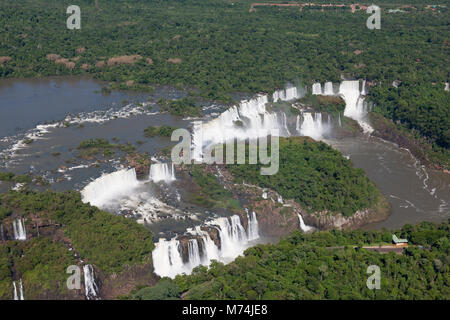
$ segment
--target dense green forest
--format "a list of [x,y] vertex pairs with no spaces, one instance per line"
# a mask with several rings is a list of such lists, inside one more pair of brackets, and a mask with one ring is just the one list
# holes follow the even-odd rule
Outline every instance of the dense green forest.
[[[375,104],[374,111],[388,118],[393,120],[396,125],[400,129],[408,129],[409,133],[413,135],[415,139],[424,140],[431,146],[432,150],[428,153],[433,162],[439,163],[444,167],[450,168],[450,106],[449,102],[450,96],[449,92],[442,90],[442,86],[439,86],[430,84],[418,85],[414,83],[402,83],[398,88],[384,85],[373,88],[371,95],[371,99]],[[424,150],[428,147],[425,144]]]
[[[332,213],[341,213],[346,216],[352,215],[358,210],[374,206],[381,195],[378,189],[365,175],[363,170],[354,168],[350,160],[343,157],[341,153],[322,142],[316,142],[312,139],[299,137],[280,138],[279,155],[279,172],[273,175],[260,175],[261,164],[226,165],[238,183],[244,181],[265,188],[269,188],[276,191],[286,199],[294,199],[310,212],[327,210]],[[269,145],[269,155],[271,149]]]
[[[48,0],[0,0],[1,7],[0,18],[0,77],[40,77],[52,75],[89,74],[97,78],[120,84],[119,88],[140,89],[153,84],[168,84],[183,88],[196,88],[195,93],[210,99],[229,101],[233,92],[270,92],[290,81],[298,80],[308,85],[315,81],[339,81],[341,77],[365,79],[373,85],[371,97],[377,104],[375,111],[416,130],[448,158],[449,126],[449,92],[443,92],[444,83],[449,81],[449,12],[446,6],[427,8],[427,1],[377,1],[381,9],[381,30],[369,30],[365,25],[369,15],[363,10],[350,11],[350,6],[322,8],[318,6],[304,7],[301,12],[298,7],[257,7],[253,12],[249,12],[252,1],[215,0],[129,1],[122,0],[98,1],[99,9],[92,0],[78,0],[81,11],[81,30],[68,30],[66,26],[68,3]],[[164,105],[171,113],[183,115],[190,101],[183,101],[182,105]],[[394,79],[402,82],[399,93],[395,93],[389,88]],[[199,115],[199,110],[192,105],[187,115]],[[350,5],[352,1],[332,1],[332,3]],[[388,9],[399,9],[405,12],[390,13]],[[433,4],[447,4],[444,0]],[[317,4],[331,2],[318,0]]]
[[[47,191],[42,193],[28,191],[20,192],[10,191],[0,195],[0,206],[7,214],[1,216],[4,227],[10,229],[11,223],[8,217],[25,218],[28,241],[0,241],[0,259],[1,263],[0,276],[0,298],[11,299],[12,289],[12,275],[23,278],[25,294],[29,299],[39,297],[48,290],[52,292],[68,293],[64,282],[68,277],[66,270],[68,266],[78,263],[69,249],[68,244],[73,247],[81,259],[94,265],[106,275],[122,272],[126,267],[150,262],[153,248],[153,237],[149,230],[132,220],[110,214],[82,202],[79,192],[60,193]],[[38,236],[36,225],[40,225]]]
[[[450,221],[439,225],[424,223],[415,226],[406,225],[400,230],[393,231],[396,235],[409,240],[409,247],[399,254],[393,252],[382,253],[362,248],[363,245],[376,245],[391,242],[392,234],[386,230],[378,231],[364,231],[360,230],[320,232],[305,234],[297,231],[276,244],[259,245],[246,250],[243,257],[239,257],[228,265],[214,262],[209,268],[201,266],[196,268],[191,275],[176,276],[175,280],[163,279],[154,287],[140,288],[124,298],[130,299],[179,299],[182,294],[184,299],[409,299],[431,299],[448,300],[450,296],[450,240]],[[366,282],[371,273],[367,274],[367,267],[374,264],[380,268],[380,289],[367,289]]]

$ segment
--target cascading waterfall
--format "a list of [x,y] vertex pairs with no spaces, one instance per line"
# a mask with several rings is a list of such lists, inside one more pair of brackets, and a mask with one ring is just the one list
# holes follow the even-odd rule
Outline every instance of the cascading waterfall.
[[272,96],[273,102],[284,101],[288,101],[296,99],[299,99],[301,96],[301,94],[297,87],[293,86],[289,86],[284,90],[278,90],[274,92]]
[[20,279],[19,282],[19,293],[18,295],[16,283],[15,281],[11,282],[13,283],[14,293],[14,300],[24,300],[23,290],[22,279]]
[[361,120],[365,113],[363,102],[363,98],[361,98],[361,93],[359,88],[360,84],[358,80],[353,81],[343,81],[340,86],[340,94],[346,102],[346,107],[344,113],[345,116],[352,118],[356,120]]
[[321,85],[320,83],[314,83],[312,86],[312,94],[315,95],[320,95],[322,94],[322,90]]
[[314,227],[308,226],[304,223],[304,222],[302,217],[300,213],[298,213],[299,222],[299,226],[302,231],[305,232],[311,231],[313,228]]
[[135,169],[123,169],[109,174],[105,174],[88,184],[81,192],[83,202],[105,209],[112,206],[117,203],[118,200],[124,197],[132,195],[134,190],[141,184],[137,179]]
[[154,163],[150,166],[150,170],[149,174],[150,180],[151,180],[156,183],[157,182],[163,181],[167,183],[169,183],[175,180],[176,180],[175,173],[174,164],[172,163],[169,168],[169,163]]
[[173,278],[178,274],[184,273],[189,274],[197,265],[209,265],[212,260],[217,260],[225,263],[229,262],[241,254],[250,245],[249,242],[259,238],[257,217],[255,211],[251,215],[247,214],[248,220],[248,230],[246,231],[242,225],[238,215],[234,215],[229,218],[221,217],[205,223],[208,228],[214,228],[218,231],[220,240],[220,249],[211,238],[207,231],[202,230],[200,226],[187,232],[196,237],[187,241],[187,253],[188,261],[183,263],[182,248],[180,240],[175,239],[167,240],[162,238],[155,244],[155,248],[152,253],[155,273],[162,277],[165,276]]
[[281,195],[278,195],[277,198],[277,202],[283,204],[283,199]]
[[301,125],[299,125],[300,121],[300,116],[297,116],[297,130],[300,135],[304,136],[308,136],[314,139],[319,140],[323,138],[324,134],[326,134],[331,128],[330,124],[323,124],[322,119],[322,113],[313,113],[305,112],[302,113],[303,121]]
[[357,80],[350,81],[343,81],[340,86],[339,93],[342,97],[346,104],[344,112],[344,116],[350,117],[358,122],[365,132],[370,133],[374,130],[364,119],[367,113],[367,109],[366,109],[363,95],[367,94],[366,93],[366,86],[364,81],[362,91],[360,91],[360,82]]
[[258,222],[256,217],[256,213],[255,214],[254,210],[250,216],[247,211],[247,215],[248,225],[247,235],[247,239],[250,241],[255,240],[259,238],[259,231]]
[[190,239],[188,243],[188,252],[189,264],[190,264],[194,267],[200,265],[202,260],[200,256],[199,244],[198,243],[197,239]]
[[323,95],[334,95],[333,86],[332,82],[326,82],[324,85],[324,90]]
[[190,273],[190,266],[184,265],[181,252],[180,242],[174,238],[170,240],[160,238],[158,243],[155,244],[155,248],[152,253],[152,257],[154,266],[154,270],[156,274],[160,275],[161,277],[165,276],[173,278],[178,274],[186,273]]
[[95,281],[94,270],[92,266],[88,264],[83,266],[84,279],[85,289],[85,294],[87,299],[90,300],[98,300],[99,298],[99,290],[96,282]]
[[4,232],[4,227],[2,223],[0,226],[0,233],[2,241],[6,241],[6,238]]
[[235,215],[229,219],[224,217],[216,219],[215,222],[218,226],[219,235],[221,243],[221,257],[230,260],[236,257],[242,253],[243,249],[243,245],[246,244],[247,239],[245,230],[241,224],[239,216]]
[[291,135],[289,130],[288,128],[287,121],[287,117],[285,113],[283,111],[282,116],[282,127],[284,131],[284,135],[289,136]]
[[13,225],[14,239],[23,241],[26,240],[26,233],[25,224],[23,219],[18,219],[15,221],[13,221]]
[[[259,94],[253,99],[240,101],[239,106],[233,106],[222,113],[216,118],[206,123],[196,122],[193,123],[192,143],[193,158],[197,160],[201,160],[204,148],[236,139],[240,140],[255,139],[270,135],[272,129],[278,129],[281,136],[289,136],[290,134],[287,124],[287,118],[285,113],[279,114],[267,111],[266,106],[268,99],[268,95]],[[274,92],[272,97],[274,102],[280,101],[288,101],[300,98],[302,95],[299,89],[293,85],[283,90],[279,90]]]
[[[341,82],[339,89],[339,94],[344,100],[346,104],[344,115],[358,121],[358,122],[365,132],[371,133],[373,129],[364,119],[368,111],[363,96],[368,95],[366,83],[364,79],[360,89],[360,80],[346,80]],[[325,82],[323,91],[320,83],[314,83],[312,86],[312,94],[315,95],[327,95],[325,96],[335,95],[332,82]],[[341,121],[339,118],[339,126],[341,126]]]
[[266,95],[259,95],[255,98],[248,101],[245,100],[240,103],[239,107],[234,106],[230,108],[211,121],[204,123],[195,123],[193,129],[193,149],[194,159],[200,159],[204,147],[217,144],[224,143],[235,138],[240,140],[251,139],[266,136],[270,134],[271,129],[279,127],[276,114],[270,114],[266,112],[265,105],[268,101]]
[[361,95],[367,95],[368,93],[366,84],[366,80],[363,80],[362,82]]

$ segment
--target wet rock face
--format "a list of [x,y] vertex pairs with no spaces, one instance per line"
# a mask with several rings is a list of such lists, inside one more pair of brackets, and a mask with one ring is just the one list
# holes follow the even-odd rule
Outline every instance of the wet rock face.
[[218,248],[221,249],[221,241],[219,231],[215,228],[206,226],[202,226],[201,229],[204,231],[208,232],[209,235],[211,239]]
[[142,154],[134,153],[132,154],[127,154],[126,159],[127,164],[131,167],[135,168],[137,179],[141,179],[147,176],[149,172],[151,164],[151,160],[149,156],[146,154]]
[[[261,236],[278,238],[287,235],[300,228],[298,214],[301,214],[306,225],[311,226],[319,230],[342,229],[355,229],[360,227],[365,224],[384,220],[389,214],[389,203],[382,197],[377,205],[373,208],[361,210],[351,216],[346,217],[339,213],[337,214],[326,211],[309,213],[298,203],[289,199],[284,199],[280,202],[280,195],[273,190],[260,188],[261,187],[245,184],[235,184],[229,173],[223,165],[220,169],[222,180],[226,187],[232,190],[243,199],[244,206],[250,212],[254,211],[257,213],[259,229]],[[245,215],[240,217],[247,230],[247,219]],[[210,165],[210,170],[214,171],[214,167]]]

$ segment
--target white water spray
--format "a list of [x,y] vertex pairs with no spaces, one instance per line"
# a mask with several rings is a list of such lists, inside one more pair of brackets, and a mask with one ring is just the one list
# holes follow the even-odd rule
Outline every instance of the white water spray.
[[95,281],[94,270],[92,266],[93,265],[84,265],[83,267],[84,279],[85,289],[85,293],[87,300],[99,300],[99,290],[97,285]]
[[109,174],[105,174],[90,183],[81,191],[82,199],[83,203],[89,203],[94,206],[104,209],[115,206],[118,200],[133,194],[133,192],[140,184],[136,177],[136,173],[134,168],[130,169],[123,169]]
[[17,289],[16,283],[15,281],[11,282],[13,283],[14,293],[14,300],[24,300],[23,290],[22,279],[20,279],[19,282],[19,292],[18,294]]
[[15,221],[13,221],[13,225],[14,239],[23,241],[26,240],[26,233],[25,224],[23,219],[18,219]]
[[188,240],[187,247],[187,262],[183,261],[181,242],[174,238],[170,240],[160,238],[152,253],[155,273],[161,276],[165,276],[173,278],[178,274],[186,273],[187,274],[191,273],[192,269],[199,265],[209,265],[212,260],[217,260],[226,263],[230,262],[238,256],[242,254],[244,250],[250,246],[249,242],[259,238],[258,224],[257,220],[256,213],[252,211],[252,215],[248,214],[248,227],[246,231],[242,225],[239,216],[235,215],[229,218],[221,217],[205,223],[206,227],[217,229],[220,240],[220,248],[214,242],[208,233],[199,226],[187,232],[196,237]]
[[315,95],[320,95],[322,94],[322,90],[321,85],[320,83],[314,83],[312,86],[312,94]]
[[304,232],[308,232],[312,230],[314,228],[305,224],[302,217],[300,213],[298,213],[299,223],[299,225],[300,229]]

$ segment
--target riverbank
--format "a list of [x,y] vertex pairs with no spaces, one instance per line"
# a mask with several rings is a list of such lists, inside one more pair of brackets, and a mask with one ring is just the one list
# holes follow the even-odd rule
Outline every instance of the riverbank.
[[435,170],[439,170],[450,175],[450,151],[448,150],[439,152],[434,150],[432,144],[428,142],[423,138],[413,132],[393,123],[392,121],[376,113],[372,112],[368,114],[370,121],[374,129],[373,136],[395,143],[401,148],[407,149],[423,164],[427,167]]

